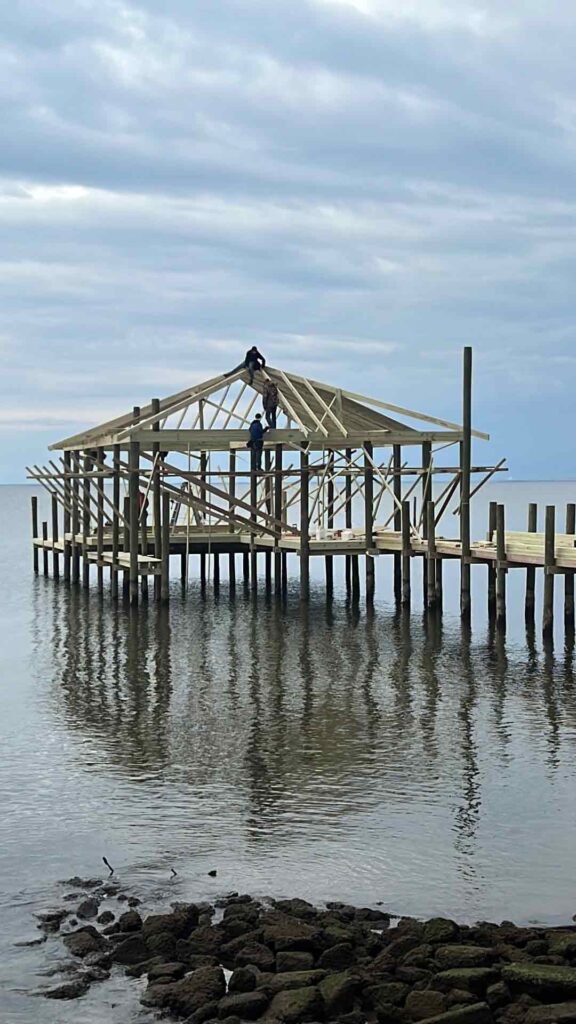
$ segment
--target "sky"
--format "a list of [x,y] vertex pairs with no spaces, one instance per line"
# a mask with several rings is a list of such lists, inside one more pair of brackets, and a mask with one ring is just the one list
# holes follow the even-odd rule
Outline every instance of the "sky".
[[26,464],[43,462],[49,442],[230,368],[256,343],[271,364],[447,419],[460,420],[462,346],[474,348],[474,424],[493,438],[474,445],[476,463],[508,457],[511,479],[576,479],[572,436],[576,362],[574,314],[576,305],[576,20],[567,0],[217,0],[144,0],[131,4],[109,0],[14,0],[4,9],[0,56],[2,144],[0,155],[0,482],[23,482]]

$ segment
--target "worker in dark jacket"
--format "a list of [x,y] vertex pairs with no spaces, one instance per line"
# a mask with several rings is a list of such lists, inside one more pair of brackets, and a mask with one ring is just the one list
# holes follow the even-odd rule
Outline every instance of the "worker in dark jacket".
[[276,419],[279,396],[277,385],[272,380],[268,379],[264,382],[263,391],[263,407],[267,424],[270,429],[276,429]]
[[247,352],[245,357],[244,366],[248,369],[250,380],[250,384],[253,384],[254,376],[255,372],[264,368],[266,364],[266,360],[259,352],[256,346],[252,346]]
[[267,429],[263,427],[261,420],[261,413],[256,415],[249,428],[250,437],[248,442],[248,446],[251,450],[251,469],[257,472],[261,470],[262,453],[264,445],[264,435]]

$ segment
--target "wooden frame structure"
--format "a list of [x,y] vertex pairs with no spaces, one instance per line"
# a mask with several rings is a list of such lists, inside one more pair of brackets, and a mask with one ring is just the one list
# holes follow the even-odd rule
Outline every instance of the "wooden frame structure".
[[[44,486],[51,499],[52,538],[48,538],[46,522],[39,531],[37,501],[33,499],[34,569],[38,571],[38,551],[43,550],[45,572],[52,552],[54,576],[59,578],[62,555],[64,580],[90,585],[94,565],[98,590],[104,589],[104,569],[110,570],[112,599],[123,595],[133,607],[149,596],[149,577],[155,600],[169,601],[171,556],[180,555],[180,580],[187,585],[191,555],[200,555],[200,579],[206,583],[208,558],[212,558],[215,585],[220,580],[220,555],[228,555],[230,586],[236,581],[235,555],[242,552],[244,582],[255,590],[258,585],[258,557],[264,557],[266,587],[281,593],[287,586],[287,555],[298,556],[301,599],[309,599],[311,556],[325,557],[327,591],[332,593],[334,556],[346,557],[346,584],[354,600],[359,596],[359,557],[365,560],[367,602],[375,595],[374,557],[386,552],[393,556],[394,592],[399,605],[411,602],[410,567],[414,555],[424,559],[424,604],[431,609],[442,606],[442,559],[457,558],[461,561],[461,611],[464,618],[470,616],[470,566],[481,561],[489,567],[489,596],[502,622],[505,572],[514,561],[513,540],[503,549],[504,528],[494,513],[488,541],[472,542],[470,534],[470,500],[492,475],[505,470],[504,460],[493,466],[472,465],[472,441],[489,437],[471,426],[472,350],[464,349],[462,425],[407,409],[273,367],[257,372],[252,381],[244,368],[214,377],[163,399],[154,398],[146,405],[49,446],[54,455],[44,466],[28,467],[29,477]],[[258,471],[246,445],[250,421],[257,410],[267,377],[277,385],[279,400],[277,425],[266,434],[263,467]],[[542,565],[551,579],[565,555],[572,573],[576,563],[548,541],[542,544]],[[457,527],[455,537],[447,540],[440,531],[445,520]],[[532,566],[536,533],[531,534],[529,557],[520,564]]]

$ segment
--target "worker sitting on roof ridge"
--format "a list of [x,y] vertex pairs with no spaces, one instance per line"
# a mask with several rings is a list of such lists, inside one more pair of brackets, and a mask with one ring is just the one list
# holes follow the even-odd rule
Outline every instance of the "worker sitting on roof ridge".
[[264,381],[263,392],[263,407],[267,423],[270,429],[276,429],[276,419],[279,396],[277,385],[269,377]]
[[266,360],[259,352],[256,346],[252,346],[247,352],[245,357],[244,366],[248,369],[250,380],[250,384],[253,384],[255,372],[263,369],[266,365]]

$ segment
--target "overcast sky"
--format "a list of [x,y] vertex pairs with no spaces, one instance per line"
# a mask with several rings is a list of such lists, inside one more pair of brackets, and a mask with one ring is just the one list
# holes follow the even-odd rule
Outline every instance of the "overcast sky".
[[475,425],[492,433],[493,442],[475,447],[478,460],[507,455],[514,478],[576,478],[573,453],[576,275],[576,99],[575,84],[576,20],[568,0],[252,0],[143,0],[132,5],[112,0],[12,0],[3,10],[0,74],[2,135],[0,192],[1,326],[0,480],[23,480],[23,463],[43,461],[49,441],[234,366],[254,342],[273,364],[449,419],[459,419],[461,347],[472,343],[475,363]]

